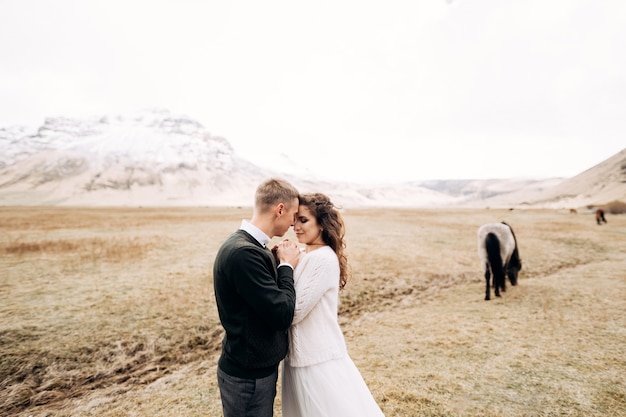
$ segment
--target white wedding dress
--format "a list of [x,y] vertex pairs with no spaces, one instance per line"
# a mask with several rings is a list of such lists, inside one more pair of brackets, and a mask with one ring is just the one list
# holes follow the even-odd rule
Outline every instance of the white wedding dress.
[[358,370],[349,356],[306,367],[292,367],[283,363],[282,396],[283,417],[385,417],[370,392]]
[[326,246],[302,255],[294,273],[296,296],[296,308],[293,323],[289,331],[290,341],[289,352],[282,365],[282,407],[283,417],[385,417],[380,409],[357,368],[348,353],[344,338],[337,319],[339,268],[337,257],[332,249]]

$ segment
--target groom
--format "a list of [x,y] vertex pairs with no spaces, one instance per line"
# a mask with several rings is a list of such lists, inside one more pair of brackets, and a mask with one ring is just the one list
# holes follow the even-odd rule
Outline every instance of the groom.
[[272,417],[278,374],[278,365],[288,351],[287,330],[291,324],[294,315],[295,297],[293,270],[298,263],[300,251],[295,243],[286,240],[277,246],[278,268],[272,254],[267,245],[273,236],[283,236],[294,223],[299,206],[298,199],[299,193],[290,183],[279,179],[270,179],[257,186],[253,215],[250,221],[243,220],[240,229],[231,234],[218,251],[213,268],[214,289],[220,320],[225,331],[217,372],[224,417],[236,417],[249,416]]

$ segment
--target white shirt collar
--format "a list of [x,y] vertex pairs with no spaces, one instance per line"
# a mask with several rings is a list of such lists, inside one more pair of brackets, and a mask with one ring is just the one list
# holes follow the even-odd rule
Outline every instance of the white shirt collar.
[[262,231],[247,220],[243,219],[241,224],[240,229],[245,231],[255,238],[263,247],[266,247],[270,240],[270,237],[268,236]]

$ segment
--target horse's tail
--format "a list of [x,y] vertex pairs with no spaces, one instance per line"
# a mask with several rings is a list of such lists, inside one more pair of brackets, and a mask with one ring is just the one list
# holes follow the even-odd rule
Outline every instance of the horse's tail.
[[503,261],[501,256],[499,239],[497,237],[494,233],[488,233],[485,238],[485,246],[488,259],[494,279],[494,287],[499,288],[503,288],[504,286],[505,275],[503,267]]

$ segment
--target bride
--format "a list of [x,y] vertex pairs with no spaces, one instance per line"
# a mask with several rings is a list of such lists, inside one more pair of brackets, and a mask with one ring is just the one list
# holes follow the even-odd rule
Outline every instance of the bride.
[[283,363],[282,384],[282,411],[284,417],[354,417],[384,416],[348,353],[342,332],[337,319],[338,291],[345,286],[348,274],[344,239],[345,229],[342,216],[327,196],[318,193],[302,195],[294,229],[299,242],[306,245],[305,252],[301,256],[294,275],[296,295],[296,305],[294,319],[289,332],[290,345],[288,354]]

